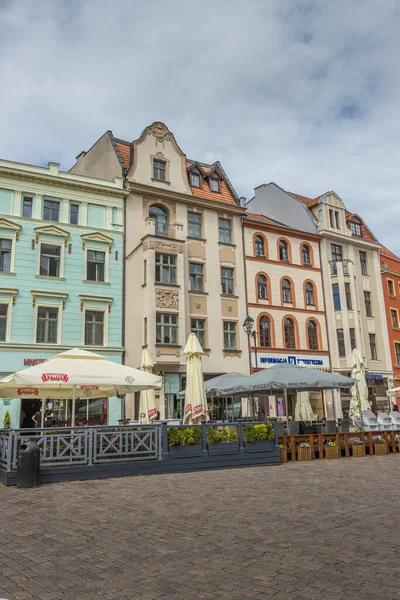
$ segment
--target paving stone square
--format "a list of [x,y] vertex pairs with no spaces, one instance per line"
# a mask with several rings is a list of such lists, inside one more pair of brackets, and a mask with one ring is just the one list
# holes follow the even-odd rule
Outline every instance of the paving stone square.
[[150,600],[266,600],[301,600],[400,599],[400,537],[398,531],[400,454],[383,457],[290,463],[276,467],[262,467],[53,484],[25,490],[0,486],[0,597],[8,600],[121,599]]

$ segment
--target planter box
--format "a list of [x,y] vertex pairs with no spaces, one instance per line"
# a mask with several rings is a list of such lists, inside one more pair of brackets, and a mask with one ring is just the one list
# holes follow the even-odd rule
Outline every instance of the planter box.
[[311,461],[312,459],[312,449],[310,448],[298,448],[298,461]]
[[288,461],[287,450],[286,448],[284,449],[280,449],[280,459],[281,463],[287,463]]
[[270,452],[274,451],[275,446],[275,440],[271,441],[265,441],[245,442],[246,453],[253,453],[258,452],[256,453],[265,452]]
[[358,445],[352,445],[352,456],[355,457],[364,457],[366,456],[365,445],[360,445],[356,444]]
[[385,442],[384,444],[374,444],[374,454],[376,455],[380,455],[380,456],[389,454],[388,453],[388,446]]
[[209,455],[211,456],[226,455],[239,454],[239,447],[237,442],[221,442],[219,443],[209,443],[208,446]]
[[340,457],[339,452],[340,448],[338,446],[334,447],[326,446],[325,449],[325,458],[330,460],[333,459],[339,459]]
[[187,446],[176,445],[170,446],[169,449],[170,458],[175,458],[196,457],[201,457],[202,453],[202,445],[200,444],[185,445]]

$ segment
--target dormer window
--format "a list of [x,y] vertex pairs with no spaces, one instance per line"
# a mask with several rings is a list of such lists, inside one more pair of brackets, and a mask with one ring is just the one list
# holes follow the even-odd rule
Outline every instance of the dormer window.
[[220,183],[219,179],[215,178],[210,178],[209,183],[210,187],[210,191],[219,193],[220,189]]
[[194,187],[199,188],[201,187],[200,182],[200,175],[197,173],[191,173],[190,176],[191,186]]
[[166,162],[164,161],[158,160],[154,160],[153,163],[153,178],[156,180],[162,181],[166,181]]
[[350,222],[350,229],[353,235],[357,236],[362,237],[362,232],[361,225],[360,221],[356,218],[352,218]]

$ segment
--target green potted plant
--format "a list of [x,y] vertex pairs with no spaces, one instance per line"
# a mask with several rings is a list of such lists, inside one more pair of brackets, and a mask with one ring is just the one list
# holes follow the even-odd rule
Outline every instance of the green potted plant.
[[275,446],[275,434],[273,424],[269,422],[269,423],[250,424],[250,423],[244,425],[243,429],[246,451],[247,453],[273,451]]
[[325,458],[330,460],[333,459],[340,459],[339,448],[337,445],[336,441],[328,441],[326,445],[325,446]]
[[351,445],[352,451],[352,456],[355,457],[365,457],[366,453],[365,448],[365,444],[362,440],[358,439],[354,439],[356,440],[353,440]]
[[379,437],[379,436],[374,438],[374,454],[382,456],[383,455],[387,455],[388,453],[388,446],[384,437]]
[[298,448],[298,461],[311,461],[312,459],[312,450],[310,445],[308,441],[304,441],[299,443]]
[[168,441],[169,453],[171,458],[188,457],[200,457],[202,450],[202,432],[201,427],[170,427],[168,430]]
[[11,419],[10,412],[7,410],[4,417],[3,424],[4,429],[10,429],[11,427]]
[[220,428],[212,426],[208,426],[207,429],[207,439],[209,454],[211,456],[229,454],[238,454],[239,450],[238,439],[238,435],[235,427],[229,427],[224,426]]

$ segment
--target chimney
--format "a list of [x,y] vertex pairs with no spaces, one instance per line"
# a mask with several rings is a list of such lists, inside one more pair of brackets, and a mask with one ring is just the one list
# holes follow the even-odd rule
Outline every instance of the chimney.
[[79,162],[79,160],[85,156],[86,155],[86,151],[81,151],[76,157],[76,161]]

